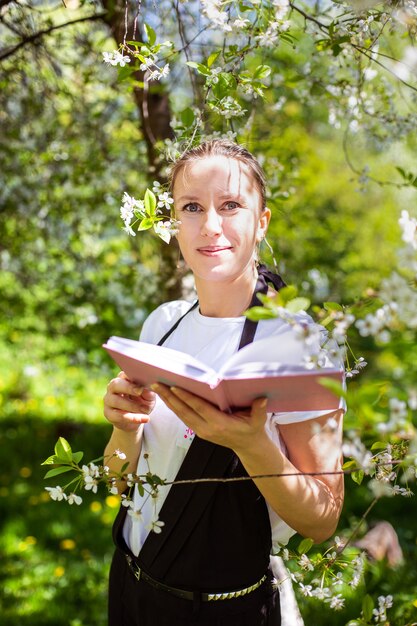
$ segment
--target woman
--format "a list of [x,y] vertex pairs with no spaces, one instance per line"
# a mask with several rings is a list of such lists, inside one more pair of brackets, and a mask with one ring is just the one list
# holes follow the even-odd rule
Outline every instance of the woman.
[[[343,411],[281,414],[266,414],[266,399],[256,399],[249,410],[225,414],[209,403],[181,389],[156,384],[150,389],[139,389],[121,372],[109,385],[104,400],[104,412],[114,429],[104,455],[111,456],[117,448],[127,454],[127,472],[154,473],[169,481],[180,478],[283,474],[287,476],[192,486],[161,487],[157,499],[141,495],[136,488],[131,511],[122,510],[113,530],[117,548],[110,573],[110,626],[184,626],[191,624],[218,626],[267,626],[280,624],[279,597],[268,568],[270,551],[296,532],[319,543],[329,537],[336,528],[343,501],[343,478],[330,472],[341,470],[341,425]],[[283,337],[283,351],[289,353],[297,341],[291,326],[281,319],[263,320],[256,325],[244,320],[243,312],[257,301],[256,292],[266,291],[265,273],[257,271],[257,246],[265,236],[271,215],[265,204],[265,185],[261,167],[247,150],[231,142],[214,139],[186,152],[172,168],[171,183],[176,218],[181,221],[177,238],[182,255],[194,275],[199,302],[193,306],[183,301],[165,303],[150,315],[144,325],[140,339],[187,352],[215,368],[240,347],[254,340],[277,334]],[[113,456],[109,469],[119,472],[125,461]],[[283,284],[277,276],[266,275],[277,289]],[[307,316],[301,314],[304,323],[312,323]],[[276,356],[285,362],[285,353]],[[332,428],[325,426],[331,417]]]

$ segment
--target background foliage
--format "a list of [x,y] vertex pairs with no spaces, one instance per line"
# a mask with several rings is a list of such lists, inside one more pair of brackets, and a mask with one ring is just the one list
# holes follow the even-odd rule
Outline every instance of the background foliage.
[[[165,182],[165,166],[171,155],[195,137],[232,133],[262,159],[267,174],[273,219],[268,236],[285,278],[318,303],[328,300],[373,304],[379,284],[398,264],[396,249],[400,246],[399,212],[415,206],[416,90],[415,59],[409,51],[416,35],[414,2],[349,7],[335,3],[296,5],[283,2],[143,2],[141,6],[114,2],[23,3],[0,1],[1,68],[0,81],[0,255],[0,375],[1,439],[0,484],[0,592],[1,624],[96,626],[105,623],[107,571],[111,553],[110,526],[118,504],[114,496],[90,496],[87,506],[74,509],[50,502],[44,490],[42,460],[49,455],[58,436],[68,437],[74,450],[83,449],[89,459],[100,455],[110,431],[101,415],[101,396],[114,370],[99,347],[111,333],[137,338],[142,320],[159,302],[181,295],[183,271],[176,271],[177,250],[147,233],[130,239],[121,230],[118,212],[123,191],[139,196],[155,179]],[[382,498],[359,529],[362,535],[375,520],[389,520],[397,530],[405,562],[393,569],[386,561],[369,563],[362,585],[348,596],[345,610],[335,613],[313,598],[298,598],[306,624],[344,624],[362,614],[364,596],[394,595],[388,623],[399,626],[417,622],[416,533],[412,501],[402,498]],[[351,343],[369,362],[368,370],[351,385],[346,430],[360,432],[367,447],[376,439],[377,425],[388,418],[390,396],[406,400],[416,392],[415,330],[400,329],[386,345],[354,335]],[[373,498],[365,483],[358,488],[348,476],[346,504],[338,533],[348,535]],[[168,39],[174,44],[161,52],[171,71],[167,78],[151,82],[131,40],[148,43],[148,49]],[[102,53],[119,47],[131,62],[117,69],[102,63]],[[230,97],[246,113],[229,117],[224,99]],[[240,16],[250,24],[230,31],[224,26]],[[409,405],[408,420],[415,425],[415,406]],[[280,25],[268,32],[275,15]],[[263,251],[266,262],[273,262],[267,249]],[[218,20],[223,11],[229,22]]]

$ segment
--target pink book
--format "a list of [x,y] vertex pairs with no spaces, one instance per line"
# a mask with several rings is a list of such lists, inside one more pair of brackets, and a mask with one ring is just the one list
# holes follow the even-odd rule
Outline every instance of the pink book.
[[250,407],[255,398],[264,397],[268,399],[267,410],[273,412],[316,411],[320,410],[333,411],[339,407],[339,396],[321,384],[323,377],[342,383],[344,376],[343,369],[331,364],[327,367],[311,369],[301,363],[283,363],[276,359],[281,352],[286,339],[279,334],[274,336],[256,341],[246,346],[231,356],[218,372],[212,369],[199,360],[185,353],[162,346],[113,336],[103,346],[128,377],[140,386],[149,386],[156,382],[185,389],[218,406],[222,411],[230,411],[236,408]]

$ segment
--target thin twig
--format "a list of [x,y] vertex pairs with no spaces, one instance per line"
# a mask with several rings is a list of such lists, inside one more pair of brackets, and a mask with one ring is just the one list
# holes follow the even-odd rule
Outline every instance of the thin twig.
[[0,61],[7,59],[28,43],[33,43],[44,36],[49,34],[54,31],[64,28],[71,25],[88,21],[101,19],[106,16],[106,12],[104,12],[80,18],[60,24],[52,26],[46,29],[37,32],[25,38],[20,42],[11,48],[0,54]]

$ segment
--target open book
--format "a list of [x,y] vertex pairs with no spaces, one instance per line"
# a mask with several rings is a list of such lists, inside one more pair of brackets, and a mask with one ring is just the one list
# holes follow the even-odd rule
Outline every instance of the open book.
[[211,402],[224,411],[251,406],[254,399],[260,397],[268,397],[267,410],[275,412],[292,412],[296,411],[335,410],[339,407],[339,397],[320,383],[321,379],[329,378],[342,383],[344,370],[335,366],[313,369],[308,369],[294,353],[290,364],[277,361],[276,355],[281,353],[286,339],[280,335],[274,335],[268,338],[252,342],[231,356],[219,371],[214,370],[195,358],[185,353],[162,346],[113,336],[103,346],[128,377],[141,386],[149,386],[156,382],[183,388]]

